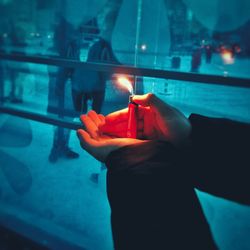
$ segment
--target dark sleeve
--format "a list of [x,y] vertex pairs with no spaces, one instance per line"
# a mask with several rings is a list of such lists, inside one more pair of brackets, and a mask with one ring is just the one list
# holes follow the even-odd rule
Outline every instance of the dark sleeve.
[[194,114],[189,117],[189,119],[192,125],[192,132],[190,138],[191,142],[191,146],[187,152],[186,157],[194,183],[194,186],[203,191],[228,199],[245,204],[250,204],[250,124],[233,121],[228,119],[214,118],[210,118]]
[[193,187],[185,173],[185,168],[178,164],[180,158],[178,150],[168,142],[151,141],[143,144],[127,146],[113,152],[108,157],[106,163],[108,169],[107,178],[107,187],[108,197],[111,208],[111,218],[113,237],[115,248],[121,250],[146,249],[216,249],[213,242],[208,225],[203,215]]
[[111,153],[108,157],[106,163],[108,169],[107,180],[107,187],[108,197],[111,208],[111,218],[113,237],[115,249],[144,249],[149,239],[153,239],[153,235],[149,235],[149,228],[152,228],[152,214],[156,214],[156,207],[163,207],[157,201],[156,196],[160,196],[164,194],[158,191],[163,189],[164,183],[163,175],[164,175],[166,155],[167,149],[169,149],[169,162],[173,161],[174,149],[164,143],[158,142],[153,142],[140,146],[134,145],[122,148]]

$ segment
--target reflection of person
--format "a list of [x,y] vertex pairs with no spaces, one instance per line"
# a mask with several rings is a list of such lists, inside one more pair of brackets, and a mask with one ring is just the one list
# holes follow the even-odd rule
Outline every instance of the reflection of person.
[[[65,104],[65,87],[70,75],[70,68],[59,67],[57,71],[55,77],[50,71],[49,76],[50,76],[49,83],[49,106],[48,110],[50,111],[54,108],[54,112],[56,112],[60,118],[62,118],[67,115],[69,116],[66,111],[67,108]],[[74,38],[75,33],[74,28],[63,16],[59,15],[58,18],[58,23],[55,27],[54,38],[53,42],[54,48],[60,58],[66,58],[67,56],[68,48],[70,43]],[[53,163],[57,161],[59,157],[65,157],[69,159],[74,159],[79,157],[79,154],[71,150],[69,147],[70,130],[60,127],[56,127],[54,133],[53,141],[53,145],[49,157],[49,161]],[[51,108],[51,104],[56,102],[56,107]],[[73,111],[71,116],[74,117]]]
[[3,66],[1,60],[0,63],[0,105],[3,103],[4,99],[4,76],[3,78],[4,71]]
[[139,109],[138,131],[139,139],[133,139],[125,138],[127,125],[127,109],[110,114],[105,117],[92,111],[80,117],[86,128],[77,131],[82,147],[99,160],[105,162],[108,168],[107,179],[107,191],[112,213],[111,218],[114,243],[116,249],[187,249],[200,250],[217,248],[195,192],[194,188],[228,199],[245,204],[250,204],[250,191],[249,172],[250,160],[249,156],[250,138],[250,125],[225,119],[211,118],[193,114],[187,119],[178,111],[151,94],[140,96],[134,96],[134,101],[140,104]]
[[[4,63],[3,65],[2,60],[0,60],[0,106],[4,101]],[[1,51],[4,43],[2,37],[0,37],[0,52],[3,52]]]
[[199,72],[199,69],[201,64],[201,60],[202,54],[201,47],[196,43],[195,42],[192,53],[191,66],[191,70],[189,71],[194,72]]
[[206,63],[210,64],[212,59],[213,50],[212,45],[209,45],[209,44],[205,46],[205,53],[206,59]]
[[[71,81],[72,79],[72,94],[74,106],[77,112],[86,113],[87,111],[87,101],[92,99],[92,109],[100,114],[105,95],[106,81],[112,77],[109,74],[101,72],[91,71],[84,71],[80,68],[75,68],[73,71]],[[106,40],[99,38],[90,48],[88,53],[87,62],[106,63],[119,63],[115,56],[112,49],[110,44]]]
[[[10,62],[8,64],[8,72],[9,78],[11,85],[10,93],[8,98],[11,102],[16,103],[22,103],[23,101],[23,81],[22,76],[24,73],[28,73],[28,70],[26,66],[22,66],[20,63]],[[25,50],[27,49],[26,32],[24,28],[20,25],[16,25],[11,22],[10,27],[11,28],[9,36],[12,49],[12,53],[16,54],[20,54],[22,55],[26,53]]]
[[[76,111],[83,114],[87,112],[88,108],[88,100],[92,101],[91,107],[96,113],[100,113],[102,108],[105,96],[106,83],[112,76],[112,74],[104,72],[91,71],[87,71],[80,68],[76,68],[72,70],[71,78],[72,88],[72,93],[73,103]],[[119,64],[119,63],[114,54],[111,46],[109,42],[102,38],[98,38],[91,46],[88,52],[87,62],[104,63],[114,63]],[[73,57],[79,60],[80,54],[80,45],[76,40],[71,46],[69,53]],[[91,175],[91,179],[94,183],[98,183],[99,177],[99,173],[94,173]],[[105,167],[102,163],[101,170],[105,170]]]

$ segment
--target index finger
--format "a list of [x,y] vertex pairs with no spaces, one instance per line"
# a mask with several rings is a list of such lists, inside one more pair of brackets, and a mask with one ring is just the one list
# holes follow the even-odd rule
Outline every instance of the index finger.
[[91,136],[93,138],[97,138],[98,136],[98,128],[94,122],[89,116],[85,115],[81,115],[80,118],[80,119],[85,126],[86,130]]
[[[105,121],[108,125],[110,123],[114,124],[126,121],[128,120],[128,108],[126,108],[109,114],[105,117]],[[145,111],[146,113],[149,109],[149,107],[144,107],[139,105],[138,108],[138,119],[142,119],[144,117]]]
[[127,108],[117,111],[114,112],[109,114],[105,117],[105,121],[106,123],[110,123],[119,122],[126,121],[128,117],[128,108]]

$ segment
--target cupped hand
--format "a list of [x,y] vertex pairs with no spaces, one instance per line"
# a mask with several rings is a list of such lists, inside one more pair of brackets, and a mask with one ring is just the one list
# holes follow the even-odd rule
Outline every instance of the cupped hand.
[[114,135],[110,135],[106,134],[99,130],[99,127],[103,126],[105,122],[105,118],[102,114],[98,114],[94,111],[90,111],[87,115],[81,115],[80,118],[85,128],[86,129],[78,129],[77,134],[81,145],[83,149],[84,149],[98,160],[104,162],[109,154],[113,151],[122,147],[129,145],[140,143],[144,143],[144,141],[136,139],[124,138],[120,138]]
[[[165,140],[170,142],[177,146],[180,145],[186,141],[191,131],[191,126],[189,120],[179,111],[173,107],[167,104],[161,100],[155,95],[150,93],[145,95],[137,95],[133,97],[133,101],[139,105],[138,112],[137,128],[138,128],[137,134],[139,139],[161,140]],[[102,132],[111,136],[122,137],[126,137],[127,126],[128,120],[128,109],[124,109],[110,114],[105,117],[105,123],[99,125],[99,127]]]

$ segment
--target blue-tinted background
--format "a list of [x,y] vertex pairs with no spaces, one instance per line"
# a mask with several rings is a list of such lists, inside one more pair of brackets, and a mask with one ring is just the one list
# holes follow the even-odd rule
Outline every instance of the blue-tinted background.
[[[131,0],[49,0],[0,0],[0,48],[3,53],[14,53],[41,56],[51,56],[62,57],[55,48],[54,43],[55,28],[58,23],[58,17],[63,16],[75,30],[82,26],[81,61],[86,61],[89,48],[99,36],[110,41],[115,55],[121,64],[156,69],[163,69],[190,72],[193,55],[198,51],[201,62],[196,69],[196,73],[249,78],[250,68],[250,20],[250,2],[246,0],[212,0],[208,1],[188,0],[171,1]],[[33,239],[37,242],[52,249],[79,249],[108,250],[112,249],[112,240],[110,222],[110,210],[106,193],[106,171],[101,164],[80,148],[75,131],[71,131],[69,145],[72,149],[80,154],[80,158],[72,160],[61,158],[53,164],[47,160],[52,146],[54,126],[0,113],[0,224]],[[216,117],[225,117],[250,123],[250,89],[144,77],[137,84],[137,88],[144,93],[153,92],[165,101],[180,109],[187,116],[193,112]],[[1,105],[19,110],[29,111],[53,117],[58,117],[48,107],[57,105],[57,100],[50,96],[51,91],[50,76],[54,74],[53,80],[59,67],[27,63],[0,60],[0,88]],[[197,191],[215,239],[220,249],[231,250],[241,250],[250,249],[250,208]],[[128,93],[116,88],[113,80],[109,79],[106,84],[106,94],[102,110],[104,114],[127,106]],[[73,111],[70,80],[65,85],[65,107],[71,115],[63,118],[68,121],[78,120],[79,114]],[[206,61],[206,46],[212,46],[212,55],[211,62]],[[13,101],[10,96],[13,91],[16,97],[22,97],[22,103]],[[172,62],[174,57],[179,58],[176,63]],[[222,57],[227,52],[230,57]],[[98,181],[94,178],[98,173]]]

